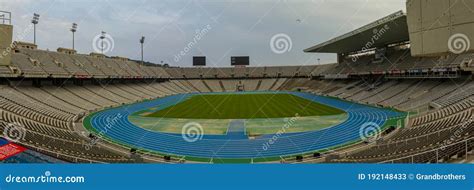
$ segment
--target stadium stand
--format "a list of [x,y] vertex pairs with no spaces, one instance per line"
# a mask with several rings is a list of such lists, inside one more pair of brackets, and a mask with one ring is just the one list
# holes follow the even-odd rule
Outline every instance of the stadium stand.
[[[452,158],[456,156],[461,157],[471,151],[474,146],[472,139],[472,135],[474,127],[474,117],[472,112],[474,106],[473,98],[459,103],[429,114],[412,119],[413,125],[401,131],[389,139],[370,148],[349,155],[342,159],[337,160],[340,162],[390,162],[430,163],[447,162]],[[459,146],[457,142],[464,142],[466,146]],[[440,117],[436,116],[443,115]]]
[[[87,78],[116,77],[149,77],[156,74],[179,79],[170,81],[162,80],[147,82],[118,82],[114,81],[78,85],[71,82],[66,82],[58,86],[52,83],[42,82],[40,86],[33,86],[34,81],[12,83],[2,87],[0,98],[2,102],[2,129],[10,123],[22,123],[28,132],[22,145],[51,156],[73,162],[132,162],[131,157],[96,146],[82,155],[84,142],[90,140],[78,134],[72,125],[91,112],[112,107],[176,94],[198,92],[235,92],[241,85],[245,91],[263,90],[303,90],[317,94],[337,97],[366,104],[372,104],[409,111],[421,111],[422,115],[409,119],[410,126],[380,144],[359,152],[350,154],[332,162],[381,162],[389,160],[396,162],[405,162],[405,156],[415,155],[413,162],[435,162],[430,157],[420,153],[442,147],[441,143],[452,135],[456,126],[467,125],[465,134],[452,143],[463,142],[471,136],[472,122],[466,122],[465,118],[472,117],[474,83],[469,79],[387,79],[376,81],[354,79],[350,80],[338,79],[334,80],[324,79],[321,74],[335,68],[333,65],[294,67],[276,67],[239,69],[234,71],[230,69],[208,69],[204,72],[216,72],[224,76],[223,79],[199,79],[208,74],[199,74],[203,70],[183,69],[186,76],[197,77],[197,79],[182,79],[177,68],[164,69],[160,68],[151,73],[146,73],[139,65],[129,66],[136,63],[120,61],[110,58],[100,58],[84,55],[71,55],[29,49],[14,53],[13,65],[18,67],[23,76],[33,77],[69,77],[83,75]],[[439,152],[438,161],[449,159],[444,153]],[[61,146],[52,146],[48,141],[59,142]],[[443,133],[443,137],[433,138],[429,135],[438,135]],[[241,79],[224,79],[233,77],[245,77]],[[251,76],[262,77],[258,79],[245,78]],[[398,150],[388,155],[387,150]],[[34,60],[38,60],[37,66],[33,65]],[[419,143],[406,143],[414,140]],[[127,66],[120,67],[117,62]],[[97,65],[108,65],[105,67],[97,67]],[[73,62],[81,62],[80,66]]]

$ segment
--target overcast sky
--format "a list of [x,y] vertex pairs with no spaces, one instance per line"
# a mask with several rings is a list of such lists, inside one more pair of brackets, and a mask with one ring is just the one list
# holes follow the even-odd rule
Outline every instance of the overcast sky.
[[[205,55],[208,59],[208,66],[230,66],[230,55],[249,55],[253,66],[290,65],[300,65],[317,64],[319,58],[321,63],[335,62],[335,56],[330,54],[312,54],[302,53],[304,49],[355,29],[399,10],[405,10],[405,0],[288,0],[284,1],[270,0],[76,0],[0,0],[0,10],[12,12],[15,40],[33,41],[33,34],[29,27],[33,12],[40,13],[40,22],[37,26],[37,43],[40,49],[56,50],[57,47],[71,47],[72,35],[69,29],[74,21],[79,25],[76,35],[76,49],[81,53],[90,53],[101,48],[93,40],[102,31],[106,31],[114,45],[113,49],[108,47],[106,55],[113,56],[117,55],[139,60],[140,54],[139,38],[146,35],[145,48],[145,60],[157,63],[164,62],[174,66],[191,67],[192,56]],[[278,41],[280,36],[286,44],[271,45],[272,38]]]

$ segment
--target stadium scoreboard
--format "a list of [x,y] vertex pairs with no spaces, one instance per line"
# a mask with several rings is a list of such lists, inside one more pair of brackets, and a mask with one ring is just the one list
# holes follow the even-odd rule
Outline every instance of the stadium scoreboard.
[[206,57],[204,56],[194,56],[193,59],[193,66],[206,66]]
[[232,56],[231,59],[231,66],[246,66],[250,65],[250,61],[249,56]]

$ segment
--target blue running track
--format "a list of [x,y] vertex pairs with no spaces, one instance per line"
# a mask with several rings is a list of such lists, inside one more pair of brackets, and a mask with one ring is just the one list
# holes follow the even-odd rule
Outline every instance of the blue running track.
[[[337,99],[305,93],[293,92],[283,92],[288,93],[346,111],[348,115],[348,119],[341,123],[332,127],[320,130],[296,133],[290,133],[279,135],[277,140],[271,140],[275,135],[265,135],[256,139],[238,138],[228,138],[224,135],[203,135],[202,139],[194,142],[188,142],[179,134],[174,134],[164,133],[146,130],[135,125],[128,121],[128,116],[139,111],[158,106],[162,109],[176,104],[194,95],[192,94],[184,94],[171,96],[149,101],[106,110],[97,113],[92,116],[90,121],[93,128],[107,137],[119,143],[165,154],[203,158],[220,158],[225,159],[248,158],[266,158],[300,154],[329,148],[360,140],[359,129],[367,123],[371,122],[375,123],[379,126],[383,126],[388,119],[398,117],[404,117],[404,113],[343,101]],[[268,145],[269,141],[273,142],[267,148],[263,148],[264,144]]]

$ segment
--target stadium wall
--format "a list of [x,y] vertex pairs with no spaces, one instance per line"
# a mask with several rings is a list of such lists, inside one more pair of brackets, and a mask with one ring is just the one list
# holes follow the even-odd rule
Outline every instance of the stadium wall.
[[474,46],[469,46],[474,38],[474,1],[470,0],[407,0],[407,20],[411,44],[411,52],[413,56],[438,56],[450,53],[454,53],[458,54],[474,50]]
[[13,26],[11,25],[0,24],[0,66],[7,66],[11,64],[11,56],[12,46],[11,48],[12,40]]

